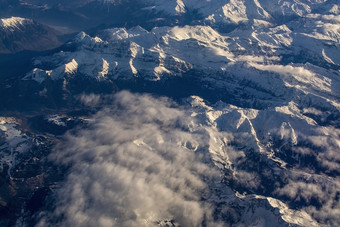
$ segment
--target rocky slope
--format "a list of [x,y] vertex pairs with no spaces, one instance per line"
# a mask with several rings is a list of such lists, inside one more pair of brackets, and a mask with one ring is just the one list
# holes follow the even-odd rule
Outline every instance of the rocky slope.
[[21,18],[17,17],[13,17],[9,18],[2,18],[0,24],[0,53],[14,53],[25,50],[41,51],[55,48],[61,45],[58,39],[56,31],[49,27],[38,23],[30,19]]

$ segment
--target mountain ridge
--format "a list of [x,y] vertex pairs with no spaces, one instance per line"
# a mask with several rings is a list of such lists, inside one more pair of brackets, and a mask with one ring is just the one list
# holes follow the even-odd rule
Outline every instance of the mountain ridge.
[[[1,184],[0,209],[10,214],[0,220],[0,224],[38,226],[61,225],[90,226],[96,225],[109,226],[223,226],[227,225],[282,226],[338,226],[340,211],[340,157],[338,151],[340,147],[340,28],[339,3],[334,0],[302,0],[280,1],[256,0],[205,0],[148,1],[125,0],[56,1],[24,0],[13,4],[13,11],[30,10],[38,14],[35,18],[51,22],[54,14],[62,17],[55,25],[68,29],[76,27],[80,32],[59,48],[38,54],[20,72],[8,79],[0,79],[1,95],[6,98],[0,103],[4,117],[0,117],[0,180]],[[13,18],[1,23],[0,28],[20,30],[24,23],[36,23],[31,20]],[[0,4],[9,4],[3,0]]]
[[53,49],[61,45],[61,43],[58,39],[58,32],[51,28],[45,25],[36,22],[32,20],[19,17],[12,17],[10,18],[5,18],[1,19],[0,28],[0,53],[14,53],[26,50],[42,51],[44,50]]

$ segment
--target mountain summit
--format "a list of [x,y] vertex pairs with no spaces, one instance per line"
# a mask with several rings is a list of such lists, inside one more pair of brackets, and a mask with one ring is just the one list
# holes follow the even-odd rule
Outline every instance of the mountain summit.
[[45,25],[38,23],[33,20],[24,18],[16,17],[12,17],[10,18],[2,18],[0,21],[0,53],[13,53],[25,50],[29,50],[40,51],[45,50],[52,49],[62,44],[58,39],[57,35],[57,31]]

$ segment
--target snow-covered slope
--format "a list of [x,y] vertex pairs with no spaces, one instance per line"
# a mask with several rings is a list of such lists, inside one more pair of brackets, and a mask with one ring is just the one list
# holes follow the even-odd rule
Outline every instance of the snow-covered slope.
[[57,37],[57,32],[45,25],[40,24],[32,20],[18,17],[12,17],[10,18],[2,18],[0,21],[0,53],[13,53],[18,52],[24,50],[30,50],[39,51],[43,50],[52,49],[60,45],[61,45]]
[[299,1],[295,0],[289,1],[248,0],[232,0],[228,1],[218,0],[186,0],[168,1],[164,0],[160,1],[149,0],[147,1],[142,1],[148,6],[144,9],[151,10],[157,10],[169,15],[181,15],[190,12],[197,12],[199,16],[197,17],[208,23],[217,25],[226,24],[231,24],[246,23],[251,20],[255,19],[266,20],[273,22],[279,22],[283,20],[289,20],[293,18],[302,17],[315,12],[320,12],[320,10],[334,14],[338,14],[339,4],[333,1]]
[[[221,35],[209,27],[199,26],[193,27],[156,28],[149,32],[139,27],[127,31],[125,28],[105,30],[99,37],[93,38],[84,33],[79,33],[73,44],[77,46],[76,52],[61,52],[56,54],[51,58],[45,58],[37,60],[37,65],[49,62],[53,63],[59,60],[59,64],[65,65],[62,62],[70,60],[78,63],[79,73],[90,77],[94,77],[100,80],[106,76],[123,79],[130,79],[134,76],[140,76],[148,80],[158,80],[164,77],[174,76],[182,74],[193,68],[194,66],[208,68],[213,67],[217,69],[229,62],[232,54],[228,52],[227,44]],[[192,57],[192,53],[196,48],[200,48],[201,52]],[[67,62],[62,73],[70,73],[66,69]],[[62,76],[51,76],[52,79],[61,78]],[[53,74],[55,70],[51,69]]]
[[[285,220],[295,220],[297,225],[306,226],[327,223],[336,226],[338,211],[339,201],[336,197],[339,185],[339,157],[338,153],[340,140],[339,121],[339,108],[335,113],[328,115],[319,109],[319,110],[313,108],[318,105],[314,103],[307,106],[298,105],[292,101],[282,106],[260,110],[248,108],[241,108],[221,102],[211,106],[207,105],[203,99],[194,96],[187,100],[193,107],[192,115],[207,127],[215,128],[219,130],[210,130],[210,146],[209,150],[212,160],[218,167],[227,172],[226,179],[240,190],[281,199],[296,209],[307,213],[317,219],[320,223],[309,224],[301,220],[308,221],[308,216],[302,215],[300,220],[288,215]],[[281,215],[286,211],[280,210]],[[273,204],[268,197],[269,203]],[[327,108],[329,112],[332,108]]]
[[8,118],[0,117],[0,143],[1,141],[0,148],[1,153],[0,162],[0,173],[7,169],[7,173],[10,177],[11,175],[12,168],[16,166],[20,160],[19,156],[24,156],[32,146],[32,142],[31,138],[24,133],[19,129],[17,128],[19,124],[14,118]]
[[82,31],[69,45],[73,47],[73,51],[62,51],[51,56],[35,59],[36,68],[24,76],[24,80],[34,80],[41,84],[45,81],[64,79],[67,85],[67,78],[74,78],[78,77],[93,78],[98,81],[124,80],[126,81],[138,79],[149,81],[164,81],[176,79],[192,79],[204,84],[200,89],[217,90],[223,100],[228,93],[235,104],[239,100],[243,100],[243,105],[259,108],[270,105],[280,105],[295,99],[298,104],[306,102],[305,96],[316,97],[337,109],[339,104],[336,100],[339,98],[339,69],[340,65],[337,23],[337,17],[331,16],[309,15],[305,20],[309,21],[301,28],[294,22],[278,26],[255,20],[253,25],[238,29],[224,36],[208,26],[162,27],[147,31],[138,26],[131,29],[117,28],[104,30],[93,38]]
[[[68,169],[67,176],[60,189],[56,190],[56,209],[46,210],[37,215],[40,227],[55,222],[61,225],[103,225],[138,226],[143,225],[224,226],[229,224],[239,226],[339,226],[340,150],[340,35],[339,2],[330,0],[294,0],[288,1],[246,0],[190,0],[162,1],[148,0],[144,1],[97,1],[105,6],[130,6],[135,3],[142,7],[138,14],[147,14],[137,24],[150,26],[149,20],[162,21],[167,25],[146,30],[141,26],[106,29],[87,34],[82,31],[55,53],[35,58],[32,69],[20,77],[15,88],[25,88],[38,103],[59,104],[65,109],[52,111],[45,119],[64,133],[70,118],[62,113],[70,107],[72,111],[88,116],[87,125],[65,135],[64,139],[53,151],[49,159],[63,170]],[[3,27],[16,29],[25,22],[17,19],[3,22]],[[3,123],[1,127],[18,134],[13,124]],[[126,88],[140,93],[119,92],[115,95],[107,95]],[[163,94],[175,99],[176,103],[166,98],[160,98]],[[143,93],[155,93],[157,98]],[[21,103],[25,97],[20,92]],[[83,95],[92,92],[100,94]],[[97,113],[88,117],[89,112]]]

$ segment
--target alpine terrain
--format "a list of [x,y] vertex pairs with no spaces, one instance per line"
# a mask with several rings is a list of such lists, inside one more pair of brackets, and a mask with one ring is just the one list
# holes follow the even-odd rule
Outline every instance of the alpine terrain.
[[0,226],[257,226],[340,226],[340,3],[335,0],[151,0],[144,1],[134,0],[43,1],[34,0],[1,1],[0,44]]

